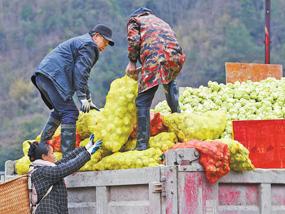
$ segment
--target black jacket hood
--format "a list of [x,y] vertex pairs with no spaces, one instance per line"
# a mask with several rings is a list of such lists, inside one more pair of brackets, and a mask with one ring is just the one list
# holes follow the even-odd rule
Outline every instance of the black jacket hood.
[[148,13],[152,14],[153,13],[152,10],[149,9],[145,7],[141,7],[137,9],[132,12],[129,17],[133,17],[144,14],[144,13]]

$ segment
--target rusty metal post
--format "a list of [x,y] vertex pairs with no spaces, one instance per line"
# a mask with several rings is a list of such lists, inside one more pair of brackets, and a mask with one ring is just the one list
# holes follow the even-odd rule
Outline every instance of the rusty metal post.
[[271,44],[270,35],[270,21],[271,5],[271,0],[265,0],[265,64],[270,64],[270,42]]

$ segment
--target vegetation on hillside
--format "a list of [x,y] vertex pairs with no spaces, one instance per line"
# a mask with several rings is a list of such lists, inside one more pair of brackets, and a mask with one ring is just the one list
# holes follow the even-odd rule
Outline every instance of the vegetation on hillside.
[[[14,159],[20,156],[20,143],[26,139],[35,137],[40,131],[48,115],[48,112],[35,88],[31,85],[30,77],[40,61],[51,49],[64,40],[88,32],[95,24],[104,23],[110,26],[113,30],[116,47],[110,47],[102,54],[91,75],[90,86],[94,102],[102,108],[111,81],[123,75],[127,60],[126,24],[128,15],[133,10],[141,6],[149,7],[156,14],[168,22],[176,32],[180,43],[187,55],[187,60],[178,81],[179,86],[190,86],[195,87],[206,84],[209,80],[223,82],[225,78],[224,65],[225,61],[240,62],[251,62],[264,63],[264,2],[259,0],[237,0],[233,1],[223,0],[181,0],[177,1],[169,0],[122,0],[118,1],[112,0],[62,0],[58,1],[42,0],[2,0],[0,4],[0,96],[0,170],[3,169],[3,161],[9,158]],[[285,0],[274,0],[272,4],[272,47],[271,62],[284,65],[285,49]]]

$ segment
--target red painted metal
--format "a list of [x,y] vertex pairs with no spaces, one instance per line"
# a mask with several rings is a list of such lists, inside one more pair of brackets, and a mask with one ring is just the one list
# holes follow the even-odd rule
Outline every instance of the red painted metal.
[[271,44],[270,37],[270,21],[271,5],[271,0],[265,0],[265,64],[270,64],[270,42]]
[[206,180],[203,172],[185,172],[181,173],[181,174],[178,186],[178,191],[180,195],[179,202],[179,213],[184,214],[208,213],[215,213],[210,210],[215,209],[215,207],[211,207],[208,202],[210,201],[217,200],[217,193],[214,185],[209,184]]
[[279,120],[251,120],[237,121],[233,121],[233,127],[234,139],[238,141],[244,145],[249,150],[250,154],[250,158],[256,168],[285,168],[285,122],[284,118]]

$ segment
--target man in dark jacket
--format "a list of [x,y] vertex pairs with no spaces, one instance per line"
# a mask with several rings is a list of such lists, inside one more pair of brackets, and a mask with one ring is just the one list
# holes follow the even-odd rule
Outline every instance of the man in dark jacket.
[[[130,76],[136,79],[140,74],[139,83],[139,93],[136,102],[138,123],[137,134],[137,150],[146,150],[150,134],[149,128],[150,124],[150,109],[153,98],[158,88],[158,84],[163,84],[166,96],[167,102],[172,112],[180,112],[178,100],[178,91],[175,80],[176,76],[180,73],[185,60],[185,56],[182,49],[179,45],[175,34],[169,25],[164,21],[153,14],[152,11],[146,8],[139,8],[131,14],[127,25],[128,35],[128,51],[129,63],[126,68],[126,73]],[[138,60],[142,65],[141,69],[137,69],[136,64]]]
[[42,60],[32,78],[32,81],[41,93],[42,98],[47,106],[51,109],[53,109],[46,124],[41,133],[41,143],[51,139],[59,124],[61,124],[61,149],[64,156],[75,148],[76,129],[76,123],[79,113],[72,97],[76,91],[76,93],[81,105],[81,109],[83,112],[87,112],[91,109],[99,109],[92,103],[90,92],[88,86],[88,81],[91,69],[97,61],[99,57],[99,52],[102,52],[108,44],[113,46],[112,33],[111,29],[104,25],[100,24],[94,27],[89,33],[76,37],[70,39],[60,44],[54,49]]

